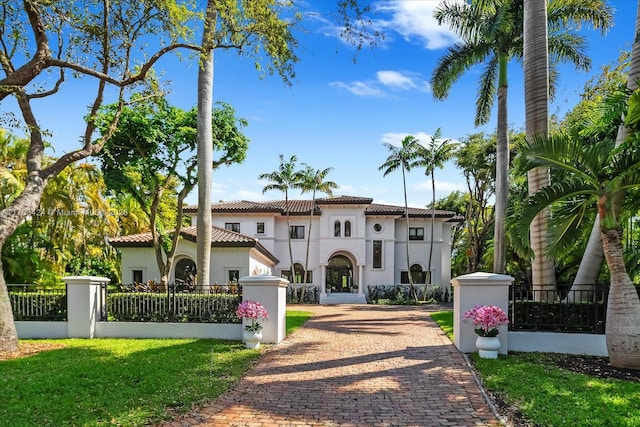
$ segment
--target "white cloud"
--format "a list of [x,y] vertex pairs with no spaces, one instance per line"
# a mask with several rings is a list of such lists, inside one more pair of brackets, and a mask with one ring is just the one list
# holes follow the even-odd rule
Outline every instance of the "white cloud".
[[[436,194],[449,194],[455,191],[459,191],[463,192],[467,191],[466,185],[463,183],[448,182],[444,181],[440,181],[436,179],[435,182]],[[426,180],[414,186],[415,189],[421,191],[427,191],[430,193],[432,188],[430,180]],[[438,173],[436,170],[436,174]]]
[[329,85],[344,89],[358,96],[364,96],[383,97],[391,94],[385,90],[396,92],[401,91],[415,91],[430,92],[430,84],[417,73],[388,70],[381,70],[376,73],[375,79],[371,79],[366,81],[342,82],[333,82]]
[[357,96],[364,96],[381,97],[386,95],[381,89],[376,86],[375,82],[369,82],[355,81],[350,83],[340,82],[334,82],[330,83],[330,86],[341,88],[346,90]]
[[[433,134],[431,134],[424,132],[401,132],[397,133],[389,132],[382,135],[381,140],[382,143],[388,143],[395,146],[400,146],[402,141],[406,136],[411,135],[415,137],[420,143],[426,146],[431,140]],[[451,143],[459,143],[459,140],[449,137]],[[442,137],[437,141],[440,141],[448,138]]]
[[377,21],[387,32],[392,31],[396,32],[402,36],[408,41],[416,41],[424,45],[425,48],[432,50],[448,47],[454,43],[457,39],[456,35],[446,26],[439,26],[433,16],[433,14],[440,2],[433,0],[418,1],[396,0],[385,0],[376,3],[376,10],[384,13],[388,13],[392,16],[387,20]]

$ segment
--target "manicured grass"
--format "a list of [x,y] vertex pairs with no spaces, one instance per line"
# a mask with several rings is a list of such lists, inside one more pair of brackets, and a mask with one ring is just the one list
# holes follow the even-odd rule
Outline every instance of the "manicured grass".
[[555,366],[554,355],[539,353],[508,354],[497,359],[481,359],[473,354],[474,364],[488,390],[499,392],[508,403],[517,405],[526,417],[537,425],[558,427],[569,426],[598,426],[625,427],[640,426],[640,383],[618,380],[601,379],[560,369]]
[[[260,354],[260,350],[247,350],[242,342],[202,339],[67,339],[63,340],[38,340],[38,343],[50,343],[66,347],[42,352],[28,357],[0,362],[0,426],[99,426],[110,425],[143,426],[171,418],[171,413],[187,411],[192,404],[201,405],[211,401],[238,381]],[[311,313],[293,311],[287,313],[287,333],[291,332],[310,317]]]
[[286,334],[289,334],[302,325],[311,317],[313,313],[304,311],[287,310],[286,315]]
[[[527,419],[534,425],[559,427],[594,426],[628,427],[640,425],[640,383],[621,380],[601,379],[560,369],[555,365],[556,356],[544,353],[521,353],[501,356],[497,359],[481,359],[475,354],[471,354],[471,359],[485,386],[489,391],[499,393],[507,403],[517,406]],[[453,340],[453,311],[431,313],[432,317]]]
[[452,342],[454,338],[453,333],[453,311],[438,311],[430,314],[432,318],[438,325],[443,330]]

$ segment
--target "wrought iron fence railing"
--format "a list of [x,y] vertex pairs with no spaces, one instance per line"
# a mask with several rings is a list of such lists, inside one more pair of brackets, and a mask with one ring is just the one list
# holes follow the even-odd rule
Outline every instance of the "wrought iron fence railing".
[[44,288],[34,285],[17,285],[9,284],[9,297],[11,302],[14,319],[17,321],[67,321],[67,293],[66,286],[55,288]]
[[179,283],[169,285],[165,287],[154,287],[135,285],[119,285],[115,288],[107,285],[103,286],[101,294],[103,311],[102,316],[102,321],[153,322],[226,323],[241,323],[235,312],[242,299],[237,286],[216,285],[206,289],[198,289],[194,286]]

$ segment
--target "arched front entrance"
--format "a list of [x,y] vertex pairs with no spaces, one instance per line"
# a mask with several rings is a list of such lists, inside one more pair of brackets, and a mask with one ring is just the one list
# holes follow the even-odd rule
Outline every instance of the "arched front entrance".
[[346,255],[335,255],[329,259],[326,271],[326,289],[332,292],[351,292],[352,285],[356,284],[353,272],[353,263]]
[[194,261],[188,258],[182,258],[176,263],[175,268],[175,280],[176,284],[194,285],[196,282],[196,265]]

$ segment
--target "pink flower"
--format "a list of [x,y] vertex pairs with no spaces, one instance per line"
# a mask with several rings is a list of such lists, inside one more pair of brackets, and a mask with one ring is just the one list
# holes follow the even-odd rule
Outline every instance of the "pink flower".
[[474,325],[475,333],[481,336],[496,336],[498,333],[498,327],[509,323],[508,317],[501,308],[494,306],[478,306],[480,305],[474,307],[463,315],[463,321]]
[[251,325],[246,325],[245,328],[248,331],[254,332],[258,332],[264,327],[255,320],[262,319],[267,320],[269,317],[267,310],[259,303],[255,301],[251,300],[246,300],[241,303],[236,311],[236,315],[241,319],[251,319]]

